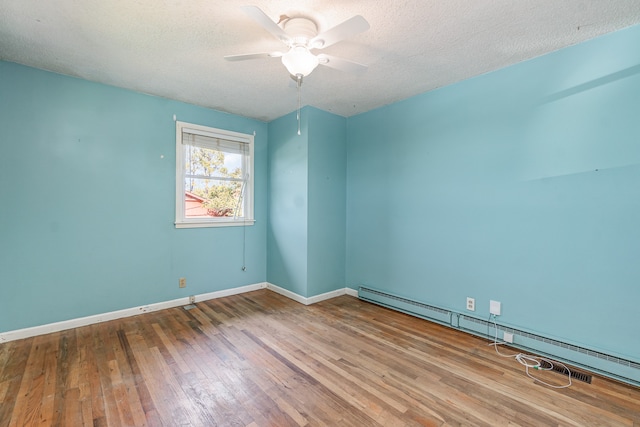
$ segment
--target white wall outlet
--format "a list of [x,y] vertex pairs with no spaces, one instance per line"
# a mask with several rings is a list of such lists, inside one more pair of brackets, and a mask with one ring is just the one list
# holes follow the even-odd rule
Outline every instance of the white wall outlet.
[[466,302],[466,309],[470,311],[475,311],[475,299],[470,297],[467,297]]
[[186,286],[186,278],[180,278],[179,281],[179,288],[185,288]]
[[491,300],[490,301],[490,314],[496,315],[500,315],[501,313],[501,303],[497,301]]
[[503,338],[504,342],[509,343],[513,343],[513,334],[508,332],[504,332],[503,334]]
[[192,295],[190,296],[189,297],[189,302],[190,304],[194,304],[196,300],[195,301],[195,297],[196,296]]

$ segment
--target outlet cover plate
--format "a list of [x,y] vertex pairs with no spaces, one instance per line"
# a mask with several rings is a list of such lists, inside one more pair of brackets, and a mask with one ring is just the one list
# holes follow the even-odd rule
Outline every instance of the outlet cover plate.
[[504,342],[509,343],[513,343],[513,334],[508,332],[504,332],[503,334],[503,338]]
[[491,300],[490,301],[490,314],[496,315],[500,315],[501,313],[501,303],[497,301]]
[[467,297],[466,302],[466,309],[470,311],[475,311],[475,299],[470,297]]

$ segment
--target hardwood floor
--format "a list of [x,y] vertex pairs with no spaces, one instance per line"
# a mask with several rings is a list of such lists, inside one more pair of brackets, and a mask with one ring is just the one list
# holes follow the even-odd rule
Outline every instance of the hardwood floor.
[[[345,296],[306,307],[270,291],[264,290],[198,303],[195,309],[175,308],[0,345],[0,426],[52,425],[57,426],[215,426],[294,426],[317,425],[372,426],[449,425],[482,426],[516,425],[537,426],[640,426],[640,389],[598,377],[590,384],[576,382],[571,388],[556,390],[539,385],[526,376],[517,362],[499,357],[485,340]],[[556,373],[546,373],[543,380],[560,384],[566,378]]]

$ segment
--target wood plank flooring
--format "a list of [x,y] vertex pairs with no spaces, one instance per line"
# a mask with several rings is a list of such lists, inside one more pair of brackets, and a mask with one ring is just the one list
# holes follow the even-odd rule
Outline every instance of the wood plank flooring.
[[[552,390],[529,379],[517,362],[497,356],[485,340],[345,296],[305,307],[271,291],[264,290],[198,303],[194,309],[175,308],[8,343],[0,344],[0,426],[307,426],[495,426],[510,425],[539,426],[640,426],[640,389],[598,377],[590,384],[576,383],[568,389]],[[543,380],[561,384],[566,378],[556,373],[547,373]]]

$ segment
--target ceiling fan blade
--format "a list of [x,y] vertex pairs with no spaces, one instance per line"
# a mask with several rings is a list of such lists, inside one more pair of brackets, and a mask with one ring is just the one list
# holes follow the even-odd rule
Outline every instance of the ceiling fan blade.
[[312,48],[316,48],[321,49],[365,31],[371,27],[364,17],[357,15],[337,25],[318,35],[311,40],[309,44]]
[[266,58],[275,58],[280,57],[284,54],[281,52],[273,52],[269,53],[254,53],[248,54],[230,55],[224,56],[224,59],[231,61],[237,61],[257,59]]
[[357,74],[363,74],[368,68],[367,66],[362,64],[340,58],[324,54],[317,55],[319,60],[319,64],[342,71]]
[[290,39],[289,35],[260,9],[256,6],[243,6],[242,8],[245,13],[259,24],[266,30],[278,39],[287,44]]

